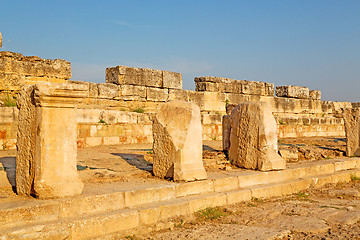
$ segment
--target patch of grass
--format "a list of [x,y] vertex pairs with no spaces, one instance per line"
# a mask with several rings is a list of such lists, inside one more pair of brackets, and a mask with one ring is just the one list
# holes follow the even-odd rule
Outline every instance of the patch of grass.
[[142,108],[141,107],[137,108],[131,111],[139,113],[143,113],[146,111]]
[[149,154],[153,154],[153,151],[148,151],[145,153]]
[[105,120],[101,119],[100,118],[99,123],[107,124],[107,122]]
[[260,203],[264,202],[264,200],[260,198],[252,197],[251,201],[255,202],[256,203]]
[[8,148],[6,142],[2,144],[3,151],[4,150],[6,150]]
[[4,100],[4,105],[7,107],[16,107],[16,98],[9,95],[11,94],[7,93],[7,95],[5,99]]
[[360,177],[354,176],[356,175],[352,175],[350,176],[352,181],[360,181]]
[[230,102],[229,99],[226,99],[225,101],[225,105],[226,107],[229,103]]
[[251,202],[248,202],[247,205],[249,207],[257,207],[257,205]]
[[301,192],[301,191],[297,194],[297,198],[300,199],[308,198],[309,194],[307,193]]
[[124,237],[126,238],[124,239],[135,240],[137,239],[135,235],[129,235]]
[[175,223],[174,226],[175,227],[179,228],[183,226],[185,223],[184,219],[181,218],[179,221],[179,223]]
[[218,139],[216,138],[218,137],[214,136],[209,138],[211,138],[211,140],[216,141]]
[[279,124],[282,125],[286,125],[286,123],[284,121],[280,120],[279,119]]
[[196,211],[196,216],[201,219],[204,220],[213,220],[218,219],[222,217],[227,215],[227,214],[223,208],[215,207],[210,207],[206,208],[197,212]]
[[359,156],[353,155],[349,157],[352,158],[358,157]]
[[331,159],[333,158],[328,156],[323,159]]

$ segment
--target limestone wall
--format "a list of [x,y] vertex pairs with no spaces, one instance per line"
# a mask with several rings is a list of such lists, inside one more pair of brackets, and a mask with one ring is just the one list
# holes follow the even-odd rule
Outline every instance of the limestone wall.
[[[166,102],[174,100],[190,101],[200,105],[204,140],[222,140],[222,116],[226,113],[225,104],[237,104],[247,101],[262,101],[269,102],[272,107],[274,115],[278,123],[279,138],[323,136],[344,136],[344,124],[341,116],[343,109],[358,105],[347,102],[320,101],[321,95],[320,91],[291,86],[281,86],[277,92],[284,97],[274,97],[275,85],[268,83],[212,77],[199,77],[195,79],[196,91],[183,90],[181,74],[167,71],[119,66],[106,69],[106,83],[94,83],[68,80],[67,82],[82,85],[87,92],[78,106],[77,120],[78,124],[78,147],[84,147],[108,144],[152,142],[151,116]],[[0,77],[1,86],[0,91],[17,90],[24,84],[32,83],[39,80],[44,81],[64,82],[71,77],[71,64],[63,60],[46,60],[35,57],[25,57],[20,54],[5,52],[0,52],[0,74],[6,77]],[[0,149],[7,148],[14,148],[16,135],[15,128],[17,113],[16,108],[0,108]],[[11,81],[11,76],[16,76],[16,81]]]
[[39,81],[54,82],[65,82],[65,80],[71,78],[71,67],[70,62],[59,59],[52,60],[46,59],[42,59],[36,56],[23,56],[22,54],[5,51],[0,51],[0,101],[6,102],[6,98],[14,97],[24,84],[32,84]]

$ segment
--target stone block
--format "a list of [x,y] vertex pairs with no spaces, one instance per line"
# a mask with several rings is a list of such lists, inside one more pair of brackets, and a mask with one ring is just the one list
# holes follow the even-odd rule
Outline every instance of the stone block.
[[226,203],[226,195],[223,193],[211,193],[207,195],[189,197],[189,202],[190,212],[193,213],[198,211],[204,209],[211,207],[224,206]]
[[281,184],[277,183],[273,184],[269,184],[265,186],[259,186],[251,188],[251,194],[253,198],[268,198],[276,196],[282,196],[283,194],[283,187]]
[[357,167],[357,160],[355,159],[348,159],[345,161],[339,161],[334,163],[335,171],[341,171],[346,170],[353,169]]
[[15,227],[20,225],[24,225],[33,223],[37,221],[44,221],[42,222],[54,220],[58,219],[59,209],[59,202],[49,202],[51,203],[35,204],[27,204],[12,208],[6,209],[0,209],[0,219],[1,223],[0,230],[4,227]]
[[242,80],[238,80],[218,77],[211,77],[195,77],[196,92],[197,91],[219,92],[223,93],[244,94],[251,95],[274,96],[274,84],[262,82]]
[[73,217],[78,216],[84,214],[88,214],[104,212],[113,210],[114,211],[125,208],[124,192],[114,192],[109,194],[97,195],[62,200],[58,203],[60,204],[59,211],[59,217],[64,218],[69,217]]
[[148,207],[142,207],[138,208],[139,214],[140,223],[141,225],[145,224],[146,225],[150,225],[157,224],[160,218],[161,208],[162,207],[158,206],[151,205]]
[[139,212],[136,210],[130,209],[132,210],[124,210],[110,214],[97,216],[95,217],[83,218],[79,220],[75,220],[71,225],[72,226],[71,233],[71,239],[87,239],[92,238],[96,236],[103,236],[122,231],[134,228],[139,226]]
[[188,101],[195,103],[196,105],[200,107],[203,106],[204,98],[204,92],[188,91]]
[[111,67],[106,69],[106,83],[114,83],[120,85],[133,85],[153,87],[164,88],[182,89],[182,77],[180,73],[151,69],[142,68],[138,68],[123,66],[119,66],[115,67]]
[[163,220],[168,219],[173,217],[186,216],[191,214],[189,203],[187,200],[183,199],[179,198],[181,199],[175,199],[167,202],[160,206],[160,220]]
[[274,84],[265,82],[265,93],[263,95],[267,96],[271,96],[273,97],[275,93],[275,89]]
[[214,191],[213,184],[214,183],[210,180],[206,180],[204,181],[200,181],[184,183],[179,184],[175,186],[176,196],[177,197],[183,197],[195,194],[199,194],[206,193]]
[[229,158],[232,163],[240,167],[265,171],[277,169],[285,169],[285,161],[277,152],[277,125],[269,104],[264,102],[247,102],[237,105],[232,111],[230,119],[231,130],[230,135],[230,139]]
[[219,90],[218,87],[217,83],[207,82],[195,82],[195,90],[198,91],[216,92]]
[[353,156],[360,156],[360,108],[348,108],[344,110],[344,115],[343,113],[344,119],[346,138],[346,154],[348,157]]
[[319,90],[310,90],[309,93],[309,98],[315,100],[321,100],[321,91]]
[[221,192],[226,191],[235,190],[239,188],[239,181],[237,177],[227,177],[225,178],[219,178],[213,179],[214,189],[217,192]]
[[297,98],[302,99],[308,99],[309,97],[309,88],[305,87],[295,86],[288,85],[286,86],[277,86],[276,89],[276,96],[281,97]]
[[174,72],[166,71],[162,71],[163,73],[163,83],[162,87],[164,88],[173,89],[182,89],[182,75],[183,74]]
[[47,59],[42,59],[36,56],[27,57],[21,54],[4,51],[5,52],[0,52],[0,72],[9,73],[15,73],[23,76],[30,77],[43,77],[63,79],[71,79],[71,67],[70,62],[64,60],[58,59],[53,60]]
[[86,145],[90,147],[102,145],[103,143],[103,138],[101,137],[87,137],[86,140]]
[[19,95],[19,118],[17,146],[18,150],[16,174],[17,190],[18,194],[25,195],[34,195],[40,198],[51,198],[69,196],[80,194],[83,188],[83,184],[78,175],[76,167],[77,159],[77,146],[76,137],[77,129],[75,104],[81,102],[82,98],[88,94],[85,88],[79,85],[70,83],[60,84],[39,83],[25,88]]
[[245,81],[245,80],[241,82],[242,86],[242,90],[241,92],[242,94],[255,95],[264,95],[265,93],[265,84],[261,82],[249,81]]
[[221,112],[225,112],[225,95],[224,93],[212,92],[204,92],[203,95],[203,99],[200,106],[202,112],[203,111]]
[[249,201],[251,200],[251,192],[248,188],[247,190],[239,190],[229,191],[225,193],[227,197],[227,204],[235,204],[240,202]]
[[179,101],[183,101],[187,102],[189,101],[188,92],[191,90],[174,89],[169,89],[168,101],[175,101],[175,100]]
[[119,87],[121,100],[122,99],[128,101],[146,101],[146,88],[145,86],[127,85],[120,85]]
[[169,89],[156,88],[150,87],[146,87],[146,99],[147,101],[162,102],[166,102],[168,98]]
[[154,157],[153,171],[155,176],[163,178],[172,178],[176,181],[189,181],[206,179],[206,174],[202,160],[202,132],[200,110],[195,104],[178,101],[174,101],[165,104],[161,107],[159,113],[154,117],[153,126],[153,137],[154,141],[153,145]]
[[98,86],[98,96],[99,98],[114,99],[119,97],[119,86],[114,84],[104,83],[100,83],[96,86]]

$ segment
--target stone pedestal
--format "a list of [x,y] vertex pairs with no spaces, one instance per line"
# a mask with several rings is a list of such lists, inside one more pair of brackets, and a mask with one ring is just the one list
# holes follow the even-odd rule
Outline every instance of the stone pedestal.
[[163,104],[158,114],[154,117],[153,126],[153,134],[154,142],[153,146],[154,156],[154,160],[153,169],[154,175],[163,178],[172,178],[176,181],[190,181],[206,179],[207,177],[202,160],[202,131],[200,111],[199,107],[193,103],[178,101]]
[[346,154],[348,157],[353,156],[360,156],[360,108],[354,108],[350,109],[345,109],[344,114],[344,119],[346,138],[347,142],[346,149]]
[[17,146],[18,150],[16,172],[17,193],[21,195],[33,195],[39,198],[53,198],[77,195],[81,193],[83,188],[83,184],[78,175],[76,166],[77,160],[76,129],[77,129],[76,116],[76,103],[83,97],[85,97],[88,92],[83,85],[71,84],[67,83],[61,84],[40,83],[27,87],[22,91],[19,97],[19,115],[18,138]]
[[264,171],[281,169],[285,169],[286,163],[278,153],[277,132],[277,125],[269,104],[265,102],[246,102],[236,106],[231,112],[230,121],[231,128],[230,135],[230,139],[229,158],[232,163],[240,167]]

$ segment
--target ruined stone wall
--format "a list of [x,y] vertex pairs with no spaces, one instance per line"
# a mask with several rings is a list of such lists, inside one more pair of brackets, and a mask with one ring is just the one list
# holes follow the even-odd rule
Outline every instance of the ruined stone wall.
[[[151,115],[159,110],[161,105],[168,101],[179,100],[196,103],[201,108],[201,114],[204,140],[222,140],[222,116],[226,113],[225,104],[237,104],[247,101],[262,101],[269,102],[272,107],[278,126],[279,138],[297,137],[332,136],[344,136],[344,124],[341,115],[343,109],[352,107],[351,103],[322,101],[319,99],[321,95],[320,91],[306,89],[302,87],[288,86],[278,87],[275,92],[283,97],[274,97],[275,88],[273,84],[268,83],[212,77],[200,77],[195,79],[197,91],[183,90],[181,74],[166,71],[120,66],[106,69],[106,83],[94,83],[68,80],[67,82],[83,85],[87,89],[87,93],[78,106],[78,147],[85,147],[106,144],[133,143],[152,143]],[[15,135],[16,109],[12,108],[0,108],[0,148],[14,148]],[[50,71],[43,70],[42,74],[37,74],[35,70],[30,74],[37,77],[26,76],[23,70],[18,70],[14,67],[14,74],[22,75],[24,81],[30,83],[30,79],[49,79],[52,75],[56,81],[63,81],[71,76],[70,66],[60,60],[58,73],[56,71],[53,62],[49,59]],[[10,57],[11,60],[2,61],[16,61]],[[6,81],[8,85],[12,81]],[[19,63],[26,70],[27,68]],[[13,89],[18,89],[20,85]]]
[[15,97],[17,92],[25,85],[35,83],[39,81],[54,82],[64,82],[66,80],[71,78],[71,67],[70,62],[59,59],[52,60],[40,58],[36,56],[23,56],[22,54],[5,51],[0,51],[0,99],[5,106],[10,97]]

